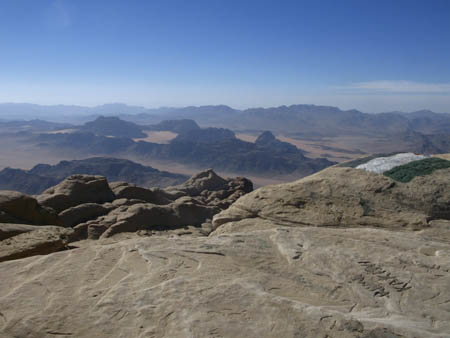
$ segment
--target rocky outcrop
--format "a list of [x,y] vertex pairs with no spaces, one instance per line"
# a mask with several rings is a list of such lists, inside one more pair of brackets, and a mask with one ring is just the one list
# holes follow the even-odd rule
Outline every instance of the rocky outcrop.
[[[252,190],[252,183],[244,178],[222,179],[210,169],[194,176],[184,184],[163,190],[158,188],[147,189],[123,182],[114,182],[109,185],[104,177],[88,175],[72,175],[54,187],[47,190],[36,199],[19,193],[6,191],[0,191],[0,222],[8,223],[55,224],[74,229],[69,240],[108,238],[121,232],[152,231],[163,231],[191,226],[210,232],[212,228],[211,221],[213,216],[227,207],[241,196]],[[41,247],[50,248],[55,239],[51,235],[48,243],[41,245],[42,238],[48,231],[34,232],[36,228],[29,228],[25,225],[13,227],[9,224],[0,227],[0,240],[31,232],[36,235],[21,236],[27,239],[27,248]],[[62,240],[55,242],[55,251],[61,250]],[[5,259],[19,257],[15,254],[7,254]],[[6,245],[11,248],[10,243],[2,241],[0,247]],[[41,250],[27,249],[31,254]]]
[[217,175],[211,168],[192,177],[183,184],[167,188],[166,191],[174,196],[180,197],[185,195],[198,198],[208,205],[220,206],[223,210],[226,208],[243,195],[252,191],[253,189],[253,185],[251,181],[242,177],[238,177],[226,180]]
[[159,189],[148,189],[124,182],[114,182],[109,184],[117,200],[122,198],[129,199],[137,199],[151,203],[161,205],[169,204],[172,200],[170,198],[163,190]]
[[200,225],[208,219],[211,219],[220,209],[203,205],[196,200],[188,197],[183,197],[169,205],[161,206],[148,203],[144,204],[139,203],[129,206],[124,206],[116,209],[105,217],[101,219],[92,221],[87,224],[89,237],[94,239],[92,227],[95,228],[94,233],[99,234],[99,227],[105,228],[105,232],[102,235],[103,238],[110,237],[118,233],[125,232],[135,232],[139,230],[166,229],[191,225]]
[[73,231],[72,229],[68,229],[57,226],[43,226],[35,230],[22,233],[16,236],[0,241],[0,262],[28,257],[38,255],[44,255],[63,250],[72,239]]
[[0,223],[0,241],[24,233],[39,229],[41,227],[32,225],[26,224],[18,224]]
[[51,225],[62,225],[56,214],[51,210],[44,208],[40,205],[38,203],[36,199],[18,192],[10,191],[0,190],[0,222],[21,223],[26,223],[40,225],[44,224]]
[[[428,176],[417,177],[408,183],[395,182],[385,176],[351,168],[331,168],[321,173],[289,184],[264,187],[239,198],[231,207],[214,217],[215,231],[208,236],[190,233],[190,228],[183,232],[153,231],[171,222],[196,223],[216,207],[208,202],[208,197],[220,195],[231,186],[241,187],[229,196],[247,191],[245,179],[217,181],[213,173],[204,173],[185,186],[204,186],[203,178],[218,182],[215,191],[204,190],[190,197],[181,186],[166,192],[168,196],[177,196],[170,204],[158,205],[135,199],[118,199],[110,203],[115,208],[87,225],[82,223],[73,228],[76,233],[81,226],[93,238],[101,237],[100,241],[77,241],[78,248],[49,255],[0,263],[0,336],[11,337],[70,336],[75,337],[257,337],[410,338],[449,338],[450,260],[449,169],[436,170]],[[207,219],[201,228],[211,227]],[[33,231],[9,239],[37,233]],[[136,231],[127,235],[123,231]]]
[[101,176],[87,175],[72,175],[54,187],[53,187],[46,190],[36,198],[41,205],[49,207],[59,212],[74,206],[85,203],[103,203],[113,201],[115,197],[113,192],[111,190],[105,177]]
[[90,203],[85,203],[63,210],[59,215],[65,227],[73,227],[80,223],[93,219],[106,214],[114,208],[113,204],[109,203],[102,204]]
[[450,219],[450,169],[437,170],[433,175],[417,177],[407,184],[396,182],[385,176],[357,169],[333,167],[292,183],[269,186],[261,188],[241,198],[228,209],[215,216],[213,222],[215,228],[230,222],[236,222],[227,226],[234,227],[241,220],[252,218],[258,218],[292,226],[337,226],[341,227],[358,226],[384,227],[394,229],[408,228],[421,229],[427,227],[429,219]]

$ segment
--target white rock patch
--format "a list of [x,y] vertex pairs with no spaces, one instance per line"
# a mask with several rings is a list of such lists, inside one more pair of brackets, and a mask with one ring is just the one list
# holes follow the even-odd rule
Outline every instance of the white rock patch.
[[415,161],[424,159],[428,157],[424,155],[417,155],[413,153],[401,153],[392,156],[386,157],[381,157],[373,159],[367,162],[356,167],[358,169],[363,169],[372,172],[379,173],[383,173],[395,167],[409,163]]

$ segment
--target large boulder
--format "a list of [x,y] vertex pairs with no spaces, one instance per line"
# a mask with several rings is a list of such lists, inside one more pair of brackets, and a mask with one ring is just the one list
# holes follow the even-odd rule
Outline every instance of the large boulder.
[[110,203],[108,203],[103,205],[94,203],[85,203],[63,210],[59,215],[65,227],[73,227],[80,223],[93,219],[106,214],[115,207]]
[[197,174],[193,176],[183,184],[171,187],[166,188],[167,191],[180,191],[189,196],[196,196],[200,194],[203,190],[211,191],[215,191],[223,189],[227,184],[227,180],[224,179],[216,174],[212,169],[208,169]]
[[417,177],[408,183],[400,183],[382,175],[357,169],[332,167],[324,170],[316,174],[291,183],[263,187],[240,198],[228,209],[215,216],[213,221],[214,229],[228,222],[234,222],[249,218],[257,218],[274,221],[280,224],[295,226],[338,226],[342,227],[359,226],[367,226],[393,228],[402,228],[407,227],[417,229],[428,227],[428,221],[432,219],[450,219],[450,169],[437,170],[432,175]]
[[61,223],[56,214],[50,210],[39,205],[36,199],[27,195],[13,191],[0,190],[0,221],[3,222],[20,223],[42,225],[60,225]]
[[45,255],[65,249],[68,244],[72,240],[73,230],[57,226],[41,226],[39,229],[23,233],[7,239],[0,241],[0,262],[28,257],[38,255]]
[[208,219],[212,219],[213,215],[221,210],[214,207],[206,206],[194,199],[189,197],[183,197],[174,202],[169,205],[158,205],[147,203],[142,203],[119,207],[107,215],[96,220],[89,222],[87,231],[90,238],[94,238],[101,233],[103,238],[108,237],[123,232],[135,232],[139,230],[164,229],[168,229],[176,227],[181,227],[190,225],[199,226]]
[[123,182],[112,182],[110,186],[117,200],[122,198],[131,199],[137,199],[145,201],[151,203],[161,205],[169,204],[173,201],[168,198],[168,194],[164,193],[164,191],[160,189],[150,189],[139,187],[134,184]]
[[39,203],[45,206],[50,207],[59,212],[60,212],[71,207],[86,203],[100,203],[111,202],[115,197],[107,182],[106,178],[102,176],[92,175],[72,175],[57,185],[44,191],[41,195],[37,196]]

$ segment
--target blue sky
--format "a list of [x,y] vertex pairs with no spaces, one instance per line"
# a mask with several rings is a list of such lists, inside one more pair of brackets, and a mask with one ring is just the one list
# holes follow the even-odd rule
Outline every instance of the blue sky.
[[450,113],[450,0],[403,1],[357,0],[304,1],[262,0],[145,0],[106,0],[0,0],[0,102],[28,102],[44,104],[68,104],[95,105],[110,102],[121,102],[151,107],[214,104],[228,104],[236,108],[301,103],[333,105],[346,109],[355,108],[368,112],[400,110],[409,111],[426,108]]

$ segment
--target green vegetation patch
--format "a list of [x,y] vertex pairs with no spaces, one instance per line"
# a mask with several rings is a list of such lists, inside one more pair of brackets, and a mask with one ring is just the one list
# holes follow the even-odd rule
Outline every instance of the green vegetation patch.
[[439,158],[427,158],[425,159],[411,162],[407,164],[398,166],[384,173],[385,176],[389,177],[394,180],[405,183],[411,181],[414,177],[419,176],[423,176],[428,175],[432,173],[436,170],[441,169],[450,168],[450,161]]

